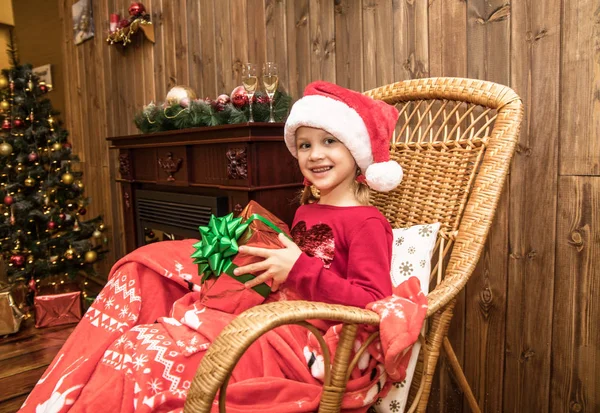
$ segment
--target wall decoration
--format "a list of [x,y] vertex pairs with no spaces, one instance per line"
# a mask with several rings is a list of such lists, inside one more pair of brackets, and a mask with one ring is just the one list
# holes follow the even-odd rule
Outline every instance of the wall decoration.
[[74,43],[78,45],[91,38],[94,36],[94,24],[93,20],[91,0],[80,0],[73,4],[72,9],[74,33]]
[[39,78],[39,82],[43,82],[47,85],[51,86],[52,84],[51,65],[49,64],[45,64],[47,65],[40,66],[32,69],[33,73]]

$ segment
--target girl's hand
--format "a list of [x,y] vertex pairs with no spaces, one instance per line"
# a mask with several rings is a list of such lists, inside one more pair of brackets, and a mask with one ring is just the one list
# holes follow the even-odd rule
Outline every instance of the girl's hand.
[[271,288],[273,292],[277,291],[280,285],[285,282],[293,266],[302,252],[296,244],[281,233],[279,239],[285,247],[281,249],[270,249],[242,246],[238,249],[242,253],[266,258],[263,261],[234,269],[234,275],[246,274],[248,273],[253,274],[265,271],[264,273],[252,280],[245,283],[245,288],[251,288],[264,282],[272,278],[273,282]]

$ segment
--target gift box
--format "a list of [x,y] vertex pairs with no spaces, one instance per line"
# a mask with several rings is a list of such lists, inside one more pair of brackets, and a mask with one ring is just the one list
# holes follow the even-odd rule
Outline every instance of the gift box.
[[35,296],[34,301],[35,315],[36,321],[35,328],[48,327],[76,323],[82,318],[82,308],[81,291],[73,291],[59,294],[41,295]]
[[262,303],[271,293],[270,282],[261,284],[249,289],[244,286],[245,282],[254,279],[256,275],[244,274],[237,276],[232,273],[235,268],[261,261],[265,258],[239,253],[238,248],[242,245],[262,248],[277,249],[284,248],[278,237],[279,233],[285,233],[289,238],[289,229],[286,224],[256,202],[251,201],[236,219],[232,214],[219,218],[212,216],[208,226],[200,227],[201,241],[194,245],[195,251],[192,257],[199,266],[199,273],[201,280],[200,302],[207,307],[233,314],[238,314],[254,306]]
[[18,332],[22,320],[24,316],[18,308],[10,292],[9,291],[0,292],[0,336]]

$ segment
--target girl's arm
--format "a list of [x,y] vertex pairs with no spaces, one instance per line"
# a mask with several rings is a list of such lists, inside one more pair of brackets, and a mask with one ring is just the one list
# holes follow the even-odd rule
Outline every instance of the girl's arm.
[[392,233],[379,219],[373,218],[366,220],[356,231],[350,243],[348,254],[347,278],[323,267],[322,261],[318,258],[302,253],[290,271],[286,283],[300,293],[301,297],[314,301],[320,301],[329,303],[355,306],[363,308],[369,303],[391,295],[392,289],[390,272]]

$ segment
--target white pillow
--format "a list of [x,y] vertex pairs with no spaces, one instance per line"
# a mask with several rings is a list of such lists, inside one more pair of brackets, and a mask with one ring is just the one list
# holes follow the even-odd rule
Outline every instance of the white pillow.
[[[393,229],[394,240],[392,253],[391,272],[392,283],[395,287],[412,276],[416,276],[420,282],[422,291],[427,295],[429,290],[429,280],[431,269],[431,258],[435,245],[440,223],[417,225],[407,228]],[[384,398],[379,398],[375,406],[376,413],[401,413],[405,411],[410,386],[417,362],[421,344],[418,340],[413,346],[405,380],[399,383],[395,383],[388,393]]]

